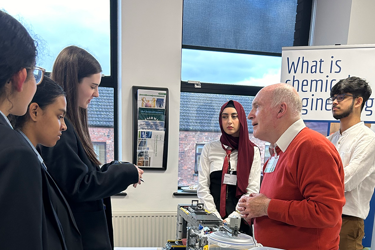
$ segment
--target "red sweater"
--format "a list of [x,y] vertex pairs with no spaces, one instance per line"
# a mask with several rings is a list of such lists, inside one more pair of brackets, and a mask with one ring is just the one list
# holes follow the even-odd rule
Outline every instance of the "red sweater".
[[339,249],[339,234],[342,222],[342,208],[345,203],[344,190],[344,172],[339,154],[333,144],[320,134],[305,127],[292,141],[285,152],[280,152],[278,163],[273,173],[265,173],[260,192],[271,199],[268,209],[268,217],[260,217],[255,219],[255,236],[256,240],[266,246],[287,249],[319,250]]

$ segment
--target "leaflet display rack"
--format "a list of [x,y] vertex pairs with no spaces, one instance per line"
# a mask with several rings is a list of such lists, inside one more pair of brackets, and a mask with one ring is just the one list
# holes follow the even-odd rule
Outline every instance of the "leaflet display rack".
[[133,163],[140,167],[142,169],[147,169],[166,170],[167,166],[168,140],[168,103],[168,88],[163,88],[147,87],[133,86],[132,90],[133,104]]

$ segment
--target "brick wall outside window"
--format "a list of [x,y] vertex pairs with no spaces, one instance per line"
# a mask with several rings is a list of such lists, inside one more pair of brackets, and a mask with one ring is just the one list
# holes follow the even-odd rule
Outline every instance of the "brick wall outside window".
[[[105,142],[106,144],[106,162],[110,162],[114,160],[114,130],[113,128],[101,127],[89,127],[89,130],[92,142]],[[104,162],[101,163],[104,164]]]

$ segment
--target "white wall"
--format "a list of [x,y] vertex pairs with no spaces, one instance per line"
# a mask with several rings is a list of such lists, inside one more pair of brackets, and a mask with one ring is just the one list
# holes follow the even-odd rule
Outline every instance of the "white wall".
[[313,24],[313,38],[309,45],[317,45],[353,44],[375,44],[375,33],[373,30],[375,23],[375,19],[372,17],[375,10],[375,0],[314,0],[315,12],[315,21]]
[[375,7],[375,0],[352,0],[352,5],[350,18],[350,22],[348,36],[348,44],[375,44],[375,31],[374,33],[375,21],[374,15]]
[[350,15],[352,0],[314,0],[315,12],[315,21],[312,26],[313,38],[311,42],[310,40],[310,45],[316,45],[314,46],[324,45],[347,44],[348,36],[348,29],[350,21]]
[[179,129],[181,62],[182,16],[183,0],[122,0],[119,7],[120,12],[120,57],[119,61],[121,75],[120,79],[121,87],[120,95],[121,107],[121,118],[122,125],[120,129],[122,134],[120,141],[122,148],[122,160],[132,161],[132,142],[133,138],[132,121],[132,107],[131,96],[132,86],[138,86],[161,87],[169,89],[169,118],[168,163],[166,171],[154,171],[146,170],[143,176],[145,182],[134,189],[131,185],[126,191],[129,196],[112,198],[113,212],[124,211],[128,212],[141,211],[154,212],[165,211],[177,211],[177,204],[190,204],[192,198],[179,198],[173,196],[173,192],[177,190],[178,181]]

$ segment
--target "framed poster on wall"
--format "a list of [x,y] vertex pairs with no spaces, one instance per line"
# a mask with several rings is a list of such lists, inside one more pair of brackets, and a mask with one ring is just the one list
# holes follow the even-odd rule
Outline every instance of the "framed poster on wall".
[[133,163],[140,167],[142,169],[147,169],[166,170],[167,164],[168,142],[168,88],[163,88],[147,87],[133,86],[132,90],[133,104]]

